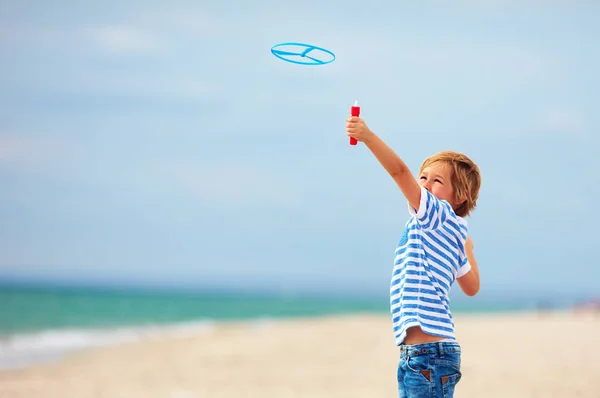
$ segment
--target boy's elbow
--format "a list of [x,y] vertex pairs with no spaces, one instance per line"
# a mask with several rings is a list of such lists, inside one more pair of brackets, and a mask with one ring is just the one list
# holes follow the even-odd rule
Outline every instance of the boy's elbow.
[[475,284],[477,285],[465,287],[463,290],[463,291],[467,296],[471,296],[472,297],[476,295],[479,292],[480,288],[479,284]]
[[407,176],[412,178],[413,177],[410,169],[402,162],[398,162],[392,167],[388,170],[391,177],[400,185],[404,183]]

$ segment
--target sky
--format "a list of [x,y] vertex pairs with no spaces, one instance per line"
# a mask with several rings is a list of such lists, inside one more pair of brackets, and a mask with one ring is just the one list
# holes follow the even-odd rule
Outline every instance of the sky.
[[[396,245],[409,215],[403,194],[364,145],[349,146],[344,126],[351,106],[358,99],[365,123],[391,146],[416,173],[425,157],[446,148],[464,152],[480,166],[483,182],[477,208],[468,220],[482,279],[482,293],[536,295],[577,294],[600,295],[600,277],[597,210],[600,132],[600,46],[600,3],[589,1],[519,1],[381,2],[370,4],[352,1],[276,3],[262,0],[226,2],[166,1],[41,2],[0,0],[0,279],[99,284],[121,284],[276,291],[289,294],[313,291],[387,295]],[[318,66],[302,66],[281,61],[269,52],[273,44],[294,41],[326,47],[337,55],[334,63]]]

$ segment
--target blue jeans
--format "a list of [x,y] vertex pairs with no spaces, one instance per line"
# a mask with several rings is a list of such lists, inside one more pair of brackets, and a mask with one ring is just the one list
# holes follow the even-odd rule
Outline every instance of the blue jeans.
[[460,370],[461,362],[461,346],[455,342],[435,342],[413,345],[400,345],[400,358],[397,375],[399,395],[400,398],[453,398],[455,387],[460,380],[462,375]]

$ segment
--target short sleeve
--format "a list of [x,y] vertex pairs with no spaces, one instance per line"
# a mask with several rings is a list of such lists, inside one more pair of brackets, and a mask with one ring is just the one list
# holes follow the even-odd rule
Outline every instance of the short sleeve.
[[416,217],[415,218],[422,228],[426,230],[435,230],[441,227],[449,217],[456,217],[449,203],[440,200],[423,187],[421,187],[421,195],[419,209],[415,209],[408,203],[409,210],[409,214]]
[[465,275],[471,270],[471,266],[466,257],[465,257],[462,265],[459,267],[456,278],[459,278]]

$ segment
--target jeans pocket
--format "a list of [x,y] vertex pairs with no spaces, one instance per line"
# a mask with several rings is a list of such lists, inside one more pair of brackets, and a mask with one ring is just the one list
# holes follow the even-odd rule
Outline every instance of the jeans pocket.
[[408,371],[417,377],[422,377],[422,380],[430,384],[432,375],[431,368],[427,357],[410,357],[410,356],[406,358],[406,367]]
[[454,395],[455,387],[462,377],[460,355],[456,355],[454,356],[450,356],[443,359],[433,359],[432,362],[436,379],[436,384],[441,391],[444,398],[452,398]]
[[462,376],[460,372],[459,372],[446,376],[442,376],[441,383],[443,398],[453,398],[456,385],[460,380]]
[[428,398],[432,397],[434,393],[433,374],[427,357],[410,357],[408,356],[402,359],[401,368],[398,375],[399,396],[405,398],[405,397],[416,398]]

